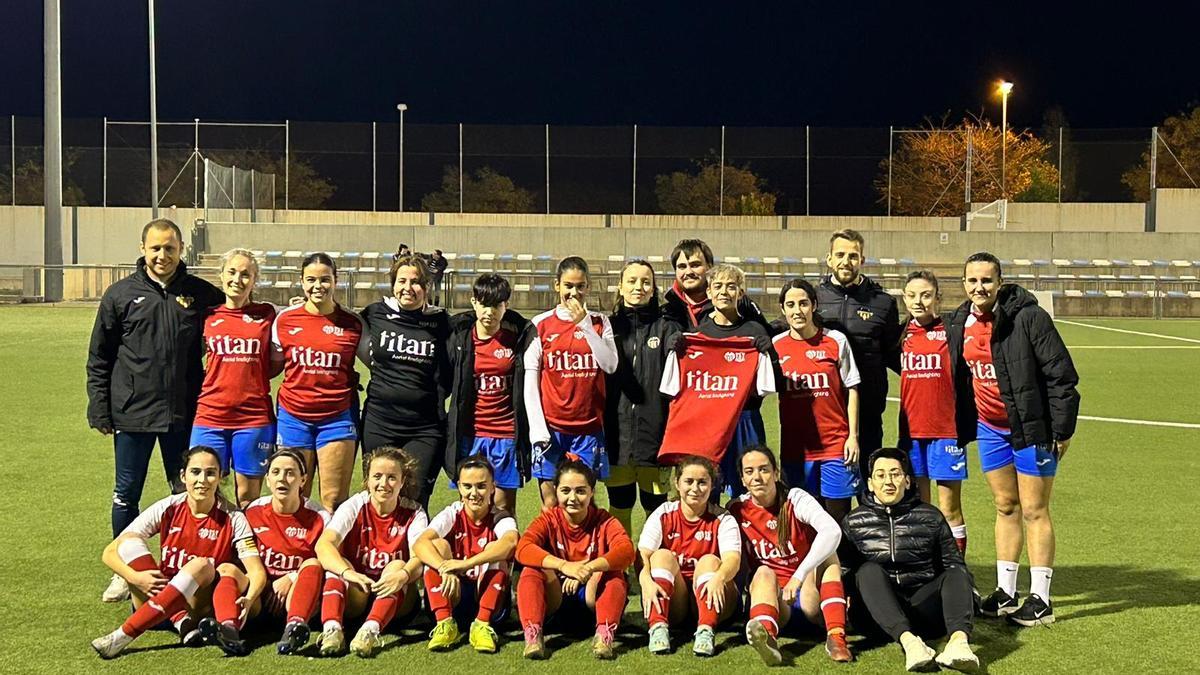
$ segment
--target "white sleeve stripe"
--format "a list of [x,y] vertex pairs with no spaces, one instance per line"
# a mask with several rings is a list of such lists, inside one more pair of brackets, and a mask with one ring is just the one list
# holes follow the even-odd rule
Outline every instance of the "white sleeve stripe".
[[857,386],[861,381],[861,377],[856,365],[847,337],[839,331],[829,331],[829,335],[833,338],[838,347],[839,353],[838,363],[840,376],[843,384],[846,388]]
[[356,521],[361,510],[369,499],[365,491],[352,496],[338,508],[329,522],[328,528],[337,533],[339,543],[345,538]]
[[439,512],[429,524],[429,528],[437,533],[438,537],[444,539],[449,535],[452,530],[458,514],[462,509],[462,502],[454,502]]
[[494,523],[493,531],[498,539],[509,533],[519,533],[515,519],[511,517],[505,517]]
[[642,550],[651,551],[656,551],[662,547],[663,539],[662,516],[666,512],[666,507],[673,502],[669,501],[659,506],[646,520],[638,542],[638,548]]
[[158,534],[165,514],[168,509],[186,498],[186,492],[181,494],[171,495],[156,502],[148,509],[139,514],[136,519],[125,528],[121,534],[128,534],[137,536],[143,539],[148,539]]
[[407,535],[407,539],[409,554],[412,555],[413,546],[422,533],[428,528],[429,524],[428,514],[423,509],[419,508],[414,514],[410,523]]
[[660,392],[673,397],[679,394],[681,386],[680,383],[681,377],[677,353],[672,352],[668,354],[660,384]]
[[726,513],[718,516],[718,529],[717,536],[719,553],[723,556],[728,553],[740,552],[741,548],[741,542],[739,529],[736,521],[730,514]]

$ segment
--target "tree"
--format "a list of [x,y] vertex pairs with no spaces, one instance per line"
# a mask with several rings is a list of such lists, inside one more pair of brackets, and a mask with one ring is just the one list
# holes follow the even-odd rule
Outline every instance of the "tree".
[[666,214],[714,215],[722,211],[726,215],[775,215],[776,195],[766,190],[764,181],[750,170],[748,165],[740,167],[729,165],[724,166],[724,198],[721,200],[721,165],[710,159],[697,162],[695,173],[678,171],[655,177],[655,191],[659,212]]
[[[534,211],[534,194],[530,191],[516,186],[512,179],[488,167],[484,167],[473,173],[462,176],[463,199],[461,204],[463,212],[480,213],[528,213]],[[444,166],[441,188],[437,191],[424,195],[421,201],[422,210],[441,212],[458,212],[460,208],[460,179],[458,166]]]
[[[33,205],[44,205],[44,186],[45,176],[42,147],[31,148],[36,152],[36,157],[19,162],[14,173],[16,204]],[[89,202],[85,192],[72,177],[72,170],[80,157],[79,151],[68,149],[63,152],[62,168],[63,178],[62,202],[64,206],[87,206]],[[11,198],[11,194],[5,189],[5,196]]]
[[[284,209],[286,191],[288,207],[294,209],[318,209],[323,207],[336,191],[336,187],[327,179],[319,175],[311,163],[293,155],[285,166],[283,157],[262,148],[216,149],[202,151],[204,157],[224,167],[236,167],[240,172],[253,170],[264,175],[263,181],[269,179],[266,174],[274,174],[274,208]],[[193,168],[187,165],[191,151],[173,149],[168,153],[159,150],[159,174],[160,190],[167,191],[160,200],[163,205],[191,205],[194,199]],[[204,183],[204,163],[200,159],[199,171],[202,191]],[[261,198],[254,204],[259,208],[270,208],[270,202],[263,203]],[[264,194],[256,184],[256,194]],[[178,174],[179,180],[172,184]],[[237,202],[243,203],[240,195]]]
[[[1156,186],[1160,188],[1194,188],[1200,180],[1200,104],[1190,110],[1166,118],[1158,128],[1158,153],[1156,167]],[[1125,171],[1121,180],[1136,201],[1149,201],[1150,192],[1149,181],[1150,150],[1142,152],[1141,162]]]
[[[1002,197],[1000,169],[1002,138],[1000,129],[984,117],[970,115],[954,126],[927,120],[925,129],[900,134],[892,157],[891,176],[891,213],[902,215],[958,216],[963,214],[964,204],[968,141],[971,149],[971,201],[990,202]],[[1045,159],[1050,146],[1027,130],[1017,131],[1009,128],[1007,134],[1004,181],[1008,198],[1015,201],[1052,201],[1056,198],[1059,178],[1057,168]],[[889,167],[886,159],[879,164],[880,172],[873,185],[885,204],[889,194]]]

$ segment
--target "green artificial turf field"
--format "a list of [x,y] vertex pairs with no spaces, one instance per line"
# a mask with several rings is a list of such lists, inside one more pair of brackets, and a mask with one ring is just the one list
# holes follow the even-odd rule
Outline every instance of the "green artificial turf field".
[[[703,663],[690,654],[690,640],[676,638],[676,653],[666,657],[649,656],[635,594],[618,637],[618,660],[602,665],[591,660],[588,643],[551,638],[552,657],[545,663],[522,662],[517,624],[506,625],[499,655],[478,655],[465,646],[446,655],[430,655],[424,647],[426,624],[390,635],[384,650],[372,663],[350,657],[328,660],[275,656],[276,628],[246,631],[258,648],[247,659],[226,659],[216,648],[176,649],[174,635],[151,631],[114,662],[101,662],[87,643],[118,625],[128,615],[127,605],[98,602],[109,575],[98,558],[110,535],[109,508],[113,464],[111,441],[86,427],[83,367],[94,307],[0,307],[0,366],[7,375],[0,396],[0,436],[5,440],[0,515],[6,541],[0,569],[2,672],[368,672],[476,672],[622,670],[666,672],[732,672],[763,668],[736,626],[718,633],[718,656]],[[1083,419],[1059,475],[1052,504],[1059,544],[1052,592],[1058,622],[1051,627],[1020,629],[981,619],[972,640],[988,670],[995,673],[1106,672],[1196,672],[1200,659],[1195,637],[1200,620],[1200,490],[1199,428],[1138,425]],[[1060,327],[1081,372],[1082,415],[1199,424],[1197,377],[1200,372],[1200,321],[1104,320],[1085,323],[1185,338],[1191,342],[1064,324]],[[970,531],[969,561],[984,594],[995,584],[990,499],[973,450],[963,502]],[[854,641],[858,663],[840,667],[828,661],[817,637],[782,641],[789,663],[806,670],[853,673],[902,672],[900,648]],[[145,506],[166,494],[158,457],[154,458],[143,501]],[[536,490],[527,489],[520,494],[519,522],[528,523],[536,506]],[[774,404],[763,406],[769,433],[776,437]],[[454,495],[447,489],[436,492],[432,511],[444,506]],[[885,421],[894,440],[894,402]],[[1022,566],[1020,589],[1028,589],[1028,571]]]

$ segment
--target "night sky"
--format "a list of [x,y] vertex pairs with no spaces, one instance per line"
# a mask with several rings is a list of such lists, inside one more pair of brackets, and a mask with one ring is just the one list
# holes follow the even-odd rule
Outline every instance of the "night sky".
[[[1009,121],[1016,126],[1040,126],[1045,108],[1060,104],[1073,127],[1149,127],[1200,98],[1200,66],[1190,14],[1139,3],[1118,11],[1093,9],[1096,3],[795,2],[791,3],[676,2],[380,1],[158,0],[159,119],[395,121],[395,103],[407,102],[412,123],[498,123],[816,126],[907,126],[947,112],[982,111],[998,118],[993,81],[1002,76],[1016,81]],[[144,119],[148,116],[146,4],[132,0],[62,2],[64,116]],[[42,3],[36,0],[5,0],[0,23],[0,114],[42,115]]]

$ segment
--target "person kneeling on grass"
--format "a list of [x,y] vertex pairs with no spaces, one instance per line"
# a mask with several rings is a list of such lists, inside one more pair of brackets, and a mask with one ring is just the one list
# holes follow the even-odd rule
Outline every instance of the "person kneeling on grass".
[[[139,515],[104,551],[102,560],[130,586],[135,611],[118,629],[91,642],[93,648],[104,660],[116,657],[137,637],[167,620],[175,627],[184,646],[192,647],[214,642],[230,655],[244,655],[247,651],[237,629],[267,584],[267,575],[261,563],[253,534],[244,516],[217,492],[221,478],[221,456],[212,448],[197,445],[183,455],[184,469],[179,476],[187,492],[164,498]],[[160,539],[161,559],[156,564],[146,544],[157,533]],[[239,558],[245,572],[233,562]]]
[[625,608],[628,588],[623,572],[634,560],[634,545],[615,517],[593,504],[596,476],[588,464],[569,458],[559,464],[553,481],[555,506],[542,511],[530,524],[517,546],[516,559],[524,568],[518,581],[517,602],[525,638],[524,658],[543,659],[547,656],[543,628],[546,616],[568,607],[581,613],[594,611],[596,630],[592,646],[593,655],[600,660],[614,658],[612,643],[615,631]]
[[[912,473],[906,452],[895,448],[876,449],[869,459],[869,493],[864,496],[862,504],[847,515],[842,524],[843,534],[840,559],[853,570],[859,596],[875,623],[904,648],[907,671],[936,670],[938,665],[960,671],[974,671],[980,662],[968,643],[973,628],[974,582],[948,524],[938,508],[921,501],[916,490],[911,490]],[[935,634],[949,633],[949,641],[939,655],[914,632],[914,624]]]
[[720,482],[715,466],[705,458],[689,456],[680,461],[675,470],[675,485],[680,498],[662,504],[649,515],[637,545],[643,562],[640,580],[644,613],[649,627],[649,651],[655,654],[668,654],[671,649],[669,627],[694,615],[697,625],[692,651],[698,656],[712,656],[714,652],[714,629],[721,621],[731,618],[737,608],[739,590],[735,579],[741,564],[741,542],[737,522],[726,510],[709,502],[710,495]]
[[361,657],[372,657],[382,645],[381,633],[395,616],[408,614],[416,605],[415,583],[420,569],[420,560],[411,554],[413,543],[428,526],[428,515],[413,498],[419,489],[416,460],[403,450],[388,445],[376,449],[369,457],[364,491],[353,496],[339,507],[330,521],[316,547],[318,559],[326,571],[321,613],[323,628],[319,641],[321,655],[328,656],[340,654],[344,647],[344,615],[357,616],[370,609],[366,619],[350,644],[350,651]]
[[455,474],[460,500],[449,505],[433,519],[414,545],[414,553],[427,566],[424,574],[426,593],[437,622],[428,645],[429,651],[444,651],[453,648],[461,637],[457,617],[475,616],[469,632],[470,645],[479,653],[497,652],[497,635],[490,623],[502,620],[507,613],[511,562],[519,539],[515,519],[507,513],[497,510],[493,502],[496,489],[493,469],[487,456],[473,456],[461,461]]

